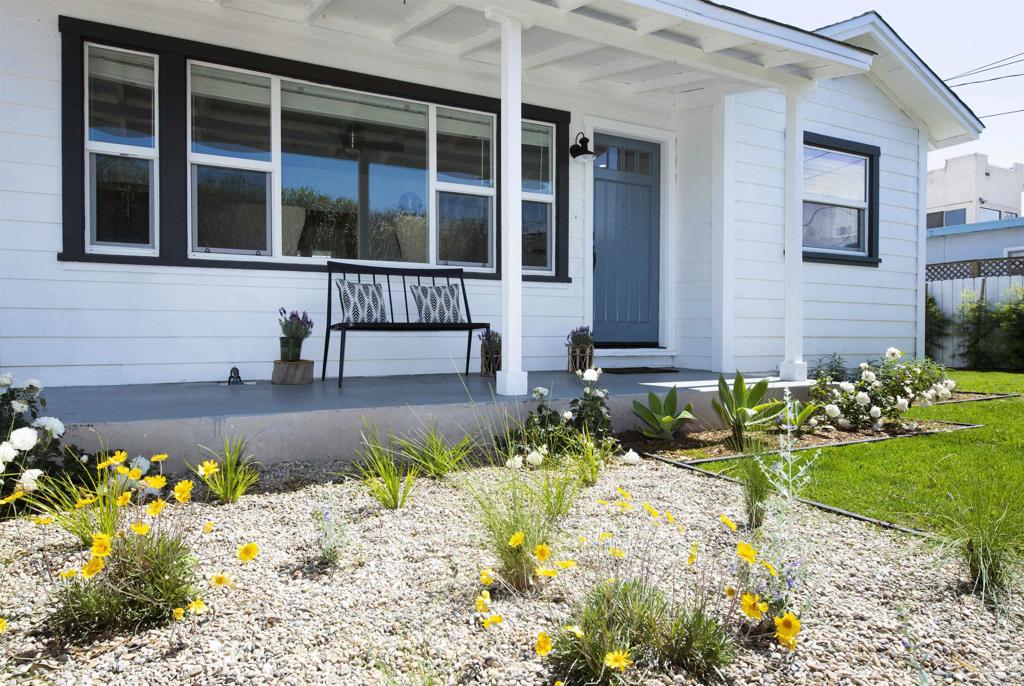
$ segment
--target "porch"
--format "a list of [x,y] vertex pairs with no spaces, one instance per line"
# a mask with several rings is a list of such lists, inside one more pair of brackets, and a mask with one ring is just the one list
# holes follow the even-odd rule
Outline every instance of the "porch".
[[[455,372],[446,374],[348,378],[341,393],[332,378],[303,386],[280,386],[261,381],[233,387],[221,382],[47,388],[47,412],[62,418],[68,428],[68,441],[90,451],[101,445],[126,450],[132,455],[166,452],[172,456],[167,466],[175,470],[198,455],[198,445],[215,446],[223,434],[245,435],[262,464],[296,460],[349,460],[354,456],[364,419],[375,423],[383,434],[403,435],[432,424],[450,438],[492,429],[503,412],[514,417],[524,417],[535,404],[532,399],[499,397],[495,392],[495,380],[474,375],[465,378]],[[662,395],[671,387],[678,387],[681,404],[692,403],[700,421],[712,424],[711,398],[717,395],[717,373],[683,369],[668,373],[603,374],[599,386],[609,391],[608,403],[617,432],[633,426],[632,400],[645,399],[649,390]],[[553,406],[560,408],[579,395],[581,384],[573,374],[554,370],[529,373],[530,387],[547,387]],[[774,377],[771,386],[773,395],[779,395],[786,384],[799,396],[805,395],[808,382],[784,384]]]

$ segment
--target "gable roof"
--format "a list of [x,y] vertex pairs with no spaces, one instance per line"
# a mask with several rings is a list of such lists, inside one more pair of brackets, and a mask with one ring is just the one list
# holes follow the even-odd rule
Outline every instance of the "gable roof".
[[929,141],[933,148],[941,148],[977,139],[984,127],[983,122],[971,109],[909,46],[877,12],[871,11],[864,14],[817,29],[817,33],[876,51],[878,55],[867,75],[910,116],[924,125],[928,132]]

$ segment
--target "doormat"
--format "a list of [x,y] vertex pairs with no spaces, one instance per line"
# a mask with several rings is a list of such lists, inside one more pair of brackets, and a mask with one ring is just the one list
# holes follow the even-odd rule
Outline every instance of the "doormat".
[[639,366],[637,367],[619,367],[613,368],[607,367],[602,370],[606,373],[613,374],[644,374],[667,373],[677,373],[681,370],[674,367],[661,367]]

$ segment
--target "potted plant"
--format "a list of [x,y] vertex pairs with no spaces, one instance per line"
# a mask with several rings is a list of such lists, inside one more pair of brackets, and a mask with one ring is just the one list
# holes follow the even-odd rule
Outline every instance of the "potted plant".
[[283,307],[279,309],[281,333],[280,342],[280,359],[275,361],[272,379],[273,384],[303,384],[312,382],[313,360],[301,360],[302,342],[311,335],[314,324],[307,312],[292,311],[288,313]]
[[501,368],[501,337],[500,333],[492,329],[480,333],[478,337],[480,341],[481,376],[488,377],[494,377]]
[[568,351],[568,372],[574,373],[592,368],[594,356],[594,342],[590,326],[581,326],[574,329],[568,334],[566,343]]

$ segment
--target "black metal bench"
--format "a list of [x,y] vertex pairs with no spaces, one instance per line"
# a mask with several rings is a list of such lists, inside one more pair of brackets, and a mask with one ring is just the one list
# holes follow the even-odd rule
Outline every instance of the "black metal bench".
[[[326,332],[321,380],[326,379],[326,368],[331,332],[338,331],[341,335],[338,380],[338,387],[342,387],[347,332],[353,331],[390,332],[467,331],[466,372],[468,376],[472,347],[473,331],[483,329],[490,332],[490,323],[476,323],[472,321],[464,279],[464,269],[449,267],[391,267],[373,266],[336,261],[328,261],[327,306],[327,319],[329,326]],[[380,284],[387,297],[387,321],[362,322],[344,321],[350,318],[344,311],[344,303],[338,295],[343,307],[343,322],[332,322],[332,305],[336,274],[340,274],[342,281],[359,283]],[[449,286],[457,279],[464,311],[464,321],[447,323],[412,321],[409,298],[411,285],[422,286],[427,279],[430,286],[444,285]],[[405,306],[405,321],[396,321],[392,292],[392,276],[396,285],[400,282]]]

